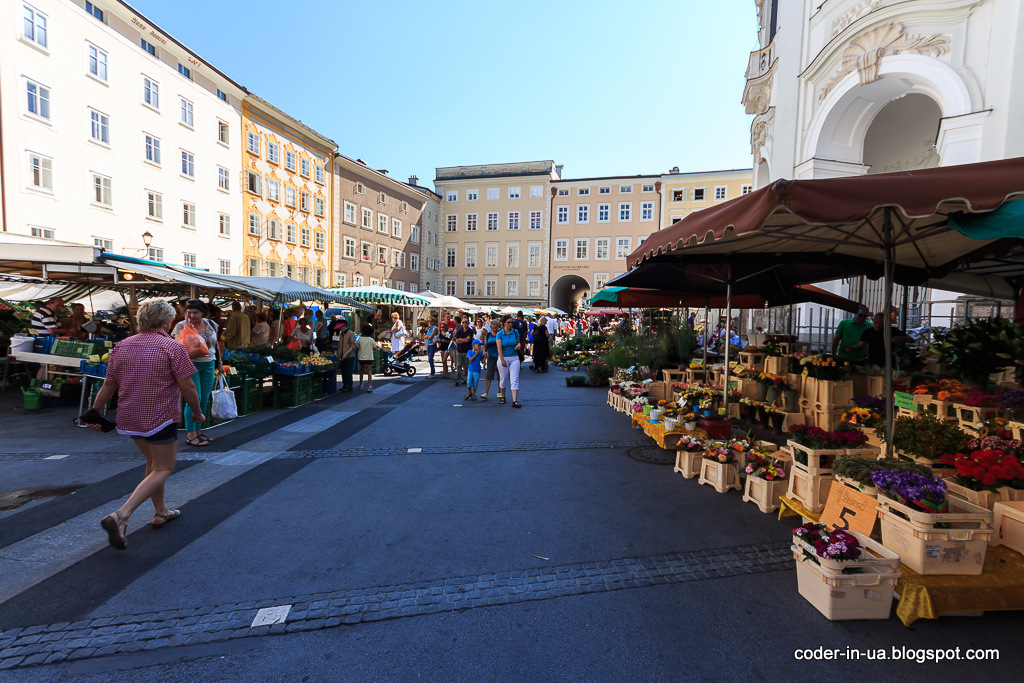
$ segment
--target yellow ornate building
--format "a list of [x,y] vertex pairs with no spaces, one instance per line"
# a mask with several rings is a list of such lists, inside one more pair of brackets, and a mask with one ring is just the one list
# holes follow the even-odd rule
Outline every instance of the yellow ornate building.
[[332,255],[334,241],[331,161],[337,146],[335,142],[325,137],[255,95],[248,94],[242,104],[242,210],[243,260],[241,274],[290,278],[320,287],[331,287]]

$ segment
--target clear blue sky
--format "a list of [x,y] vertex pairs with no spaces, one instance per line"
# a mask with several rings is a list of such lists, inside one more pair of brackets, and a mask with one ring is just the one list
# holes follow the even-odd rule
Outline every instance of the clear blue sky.
[[618,0],[442,1],[438,2],[313,0],[285,3],[262,0],[129,0],[140,12],[239,83],[338,143],[339,151],[403,180],[413,173],[431,187],[436,166],[550,159],[565,166],[565,178],[665,172],[674,165],[685,171],[750,168],[749,121],[740,102],[749,51],[756,49],[756,8],[750,0]]

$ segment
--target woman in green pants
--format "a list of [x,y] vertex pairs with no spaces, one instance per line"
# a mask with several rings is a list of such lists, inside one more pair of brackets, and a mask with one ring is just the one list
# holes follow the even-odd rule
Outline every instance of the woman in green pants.
[[[205,303],[199,300],[189,300],[186,306],[185,319],[174,327],[171,335],[177,339],[181,339],[181,332],[187,324],[191,324],[206,344],[207,353],[189,353],[198,372],[192,375],[192,380],[196,387],[202,412],[207,416],[216,367],[223,373],[223,369],[217,345],[218,329],[216,323],[206,317],[209,309]],[[186,443],[191,446],[202,447],[212,443],[212,439],[201,433],[199,424],[194,421],[192,408],[187,405],[182,416],[186,430]]]

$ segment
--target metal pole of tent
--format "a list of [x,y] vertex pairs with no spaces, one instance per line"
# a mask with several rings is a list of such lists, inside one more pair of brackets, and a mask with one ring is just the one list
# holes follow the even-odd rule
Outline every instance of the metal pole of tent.
[[[899,329],[906,329],[907,325],[908,307],[908,286],[903,284],[901,294],[901,300],[899,320]],[[889,315],[888,310],[886,315]]]
[[892,327],[889,321],[889,313],[892,305],[893,253],[894,249],[893,240],[893,227],[891,213],[891,208],[886,207],[884,211],[882,231],[884,254],[884,300],[885,322],[883,332],[885,355],[885,385],[886,407],[886,457],[893,457],[894,403],[894,398],[892,376]]
[[794,307],[791,299],[788,309],[787,332],[788,336],[792,337],[793,333],[793,324],[794,322],[793,317]]
[[728,417],[729,395],[729,385],[730,367],[729,363],[730,355],[730,350],[731,332],[729,328],[731,311],[732,283],[731,278],[727,281],[726,294],[726,324],[724,362],[723,385],[723,407],[725,411],[725,416]]
[[708,307],[709,301],[706,296],[705,301],[704,314],[705,316],[703,338],[703,363],[702,370],[705,385],[707,381],[707,369],[708,365],[707,352],[709,340],[708,330],[709,328],[709,309]]

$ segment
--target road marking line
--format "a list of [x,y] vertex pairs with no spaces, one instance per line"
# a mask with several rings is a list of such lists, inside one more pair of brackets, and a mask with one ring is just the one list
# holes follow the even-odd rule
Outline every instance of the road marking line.
[[44,459],[49,460],[60,460],[69,457],[69,454],[60,454],[56,455],[53,455],[45,457]]
[[453,404],[453,407],[463,407],[463,404]]
[[277,624],[285,621],[292,606],[291,604],[259,609],[250,627],[253,628],[260,626]]
[[407,453],[420,453],[422,452],[422,448],[416,447],[418,448],[409,448],[407,449]]

